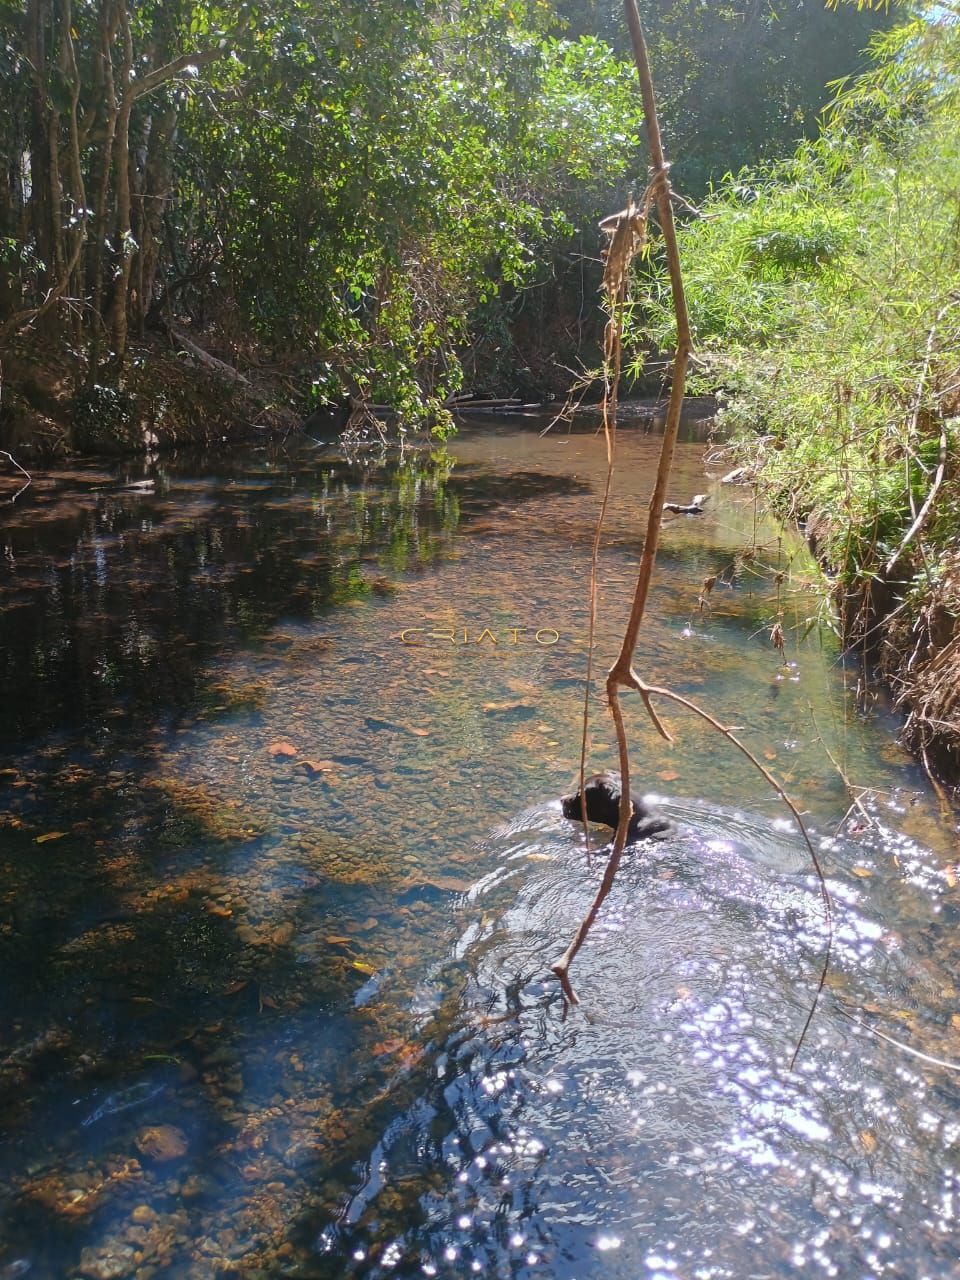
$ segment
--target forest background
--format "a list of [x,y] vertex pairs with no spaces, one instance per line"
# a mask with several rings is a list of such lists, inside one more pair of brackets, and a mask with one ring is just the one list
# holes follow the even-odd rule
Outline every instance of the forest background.
[[[301,415],[349,396],[391,405],[407,424],[430,418],[459,390],[537,398],[564,393],[574,373],[598,361],[599,218],[620,206],[645,173],[641,108],[619,2],[591,0],[276,0],[268,6],[201,0],[0,0],[0,431],[7,448],[52,455],[70,448],[125,448],[183,437],[212,407],[179,372],[196,360],[219,374],[218,407],[226,385],[269,423],[283,405]],[[870,34],[891,22],[886,13],[825,9],[816,0],[654,1],[645,10],[676,188],[695,204],[726,174],[789,154],[799,138],[815,138],[829,81],[863,67]]]

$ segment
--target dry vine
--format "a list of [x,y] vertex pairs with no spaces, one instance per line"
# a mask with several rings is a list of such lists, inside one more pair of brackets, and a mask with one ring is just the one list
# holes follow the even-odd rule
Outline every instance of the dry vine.
[[[589,696],[597,587],[597,565],[601,530],[615,464],[616,417],[622,350],[623,308],[630,265],[645,240],[647,213],[652,202],[656,205],[664,242],[676,321],[677,339],[667,416],[632,607],[619,654],[607,675],[606,692],[617,735],[621,788],[619,820],[609,858],[593,902],[563,954],[551,965],[570,1004],[578,1002],[569,977],[569,967],[583,944],[615,880],[625,844],[632,809],[629,753],[619,691],[630,687],[639,693],[654,726],[665,740],[673,741],[650,701],[653,695],[675,702],[707,722],[748,758],[787,806],[803,834],[819,883],[827,927],[825,956],[817,989],[790,1061],[792,1069],[818,1005],[829,968],[833,934],[832,906],[823,870],[798,810],[775,778],[740,740],[711,714],[672,690],[646,684],[633,670],[632,661],[655,566],[665,498],[677,440],[692,342],[677,244],[668,165],[664,157],[646,44],[635,0],[623,0],[638,70],[652,162],[650,182],[639,210],[631,201],[627,208],[600,225],[612,233],[604,279],[611,315],[606,337],[605,364],[609,377],[604,396],[604,426],[608,459],[606,485],[593,546],[590,595],[590,637],[580,769],[581,796],[584,790]],[[586,827],[585,799],[582,818]]]

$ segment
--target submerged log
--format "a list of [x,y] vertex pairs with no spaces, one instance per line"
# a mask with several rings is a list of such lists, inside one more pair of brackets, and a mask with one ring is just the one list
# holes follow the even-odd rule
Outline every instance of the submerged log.
[[682,504],[667,502],[663,503],[663,511],[684,515],[698,515],[703,514],[704,504],[709,500],[709,495],[705,494],[696,494],[689,504]]

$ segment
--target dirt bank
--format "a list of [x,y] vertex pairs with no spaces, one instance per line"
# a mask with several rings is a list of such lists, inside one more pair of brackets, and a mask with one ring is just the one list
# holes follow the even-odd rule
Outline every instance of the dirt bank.
[[[33,337],[4,351],[0,365],[0,449],[9,451],[24,465],[44,463],[76,454],[126,454],[187,445],[200,445],[288,432],[300,426],[296,387],[277,368],[237,370],[213,356],[207,364],[199,347],[196,355],[159,336],[132,348],[121,379],[113,381],[104,378],[88,388],[82,363],[61,343],[46,345]],[[0,474],[10,474],[4,458]]]
[[[880,678],[893,695],[895,707],[906,716],[901,742],[922,761],[931,776],[960,792],[960,550],[942,553],[925,564],[922,549],[909,552],[888,568],[879,556],[848,581],[830,561],[827,549],[836,543],[834,522],[823,513],[814,513],[803,523],[807,541],[825,571],[845,644],[864,659],[867,680]],[[763,470],[757,484],[763,495]]]

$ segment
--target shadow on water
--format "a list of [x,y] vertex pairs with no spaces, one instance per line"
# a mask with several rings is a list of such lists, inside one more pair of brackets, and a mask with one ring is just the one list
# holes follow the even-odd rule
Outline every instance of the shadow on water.
[[[348,1094],[364,1042],[386,1038],[373,1000],[353,1000],[375,971],[356,954],[372,914],[393,908],[397,878],[368,843],[362,850],[326,834],[164,773],[163,753],[182,725],[256,724],[270,680],[224,678],[222,664],[230,651],[264,652],[264,667],[316,661],[331,638],[296,630],[355,605],[390,598],[396,573],[417,574],[448,549],[466,507],[588,489],[564,476],[521,474],[492,482],[475,466],[453,482],[447,453],[410,451],[402,462],[256,453],[206,469],[197,459],[165,461],[145,480],[91,470],[36,481],[31,505],[4,512],[3,630],[0,640],[0,742],[3,746],[0,872],[0,1101],[7,1138],[0,1146],[0,1245],[19,1253],[0,1273],[62,1275],[98,1221],[105,1228],[126,1200],[147,1204],[121,1239],[104,1230],[100,1246],[79,1258],[83,1274],[126,1274],[144,1258],[168,1266],[197,1233],[189,1224],[245,1200],[237,1151],[262,1149],[254,1132],[267,1099],[287,1128],[282,1175],[324,1159],[327,1180],[338,1163],[331,1146],[347,1137],[329,1099],[335,1082]],[[292,1046],[322,1040],[307,1071]],[[277,1185],[271,1212],[277,1220],[292,1214]],[[250,1254],[252,1228],[228,1252]]]
[[[46,477],[1,517],[0,746],[0,1280],[388,1275],[739,1274],[752,1249],[770,1274],[787,1274],[848,1236],[858,1276],[877,1248],[890,1276],[937,1262],[956,1137],[943,1120],[952,1090],[830,1013],[797,1080],[781,1069],[823,939],[815,895],[793,837],[771,825],[769,800],[694,725],[667,756],[647,750],[648,786],[711,797],[670,803],[686,834],[630,866],[577,975],[587,1008],[565,1020],[543,971],[592,889],[572,828],[542,801],[566,787],[574,767],[584,659],[584,584],[603,449],[588,431],[539,440],[535,429],[493,422],[467,431],[446,451],[359,462],[300,441],[288,449]],[[657,598],[638,660],[669,667],[676,688],[707,699],[730,694],[744,729],[763,733],[783,773],[822,822],[841,815],[847,801],[810,726],[811,709],[855,775],[883,788],[890,833],[831,851],[844,918],[833,994],[936,1053],[954,999],[931,806],[911,769],[875,729],[847,722],[833,652],[806,646],[785,663],[763,641],[777,607],[801,626],[810,598],[779,599],[762,565],[787,566],[796,551],[717,491],[709,516],[665,528]],[[640,547],[655,440],[640,431],[622,441],[628,462],[605,539],[599,660],[614,646]],[[705,489],[697,427],[678,453],[677,498]],[[929,1223],[907,1250],[878,1243],[923,1204]],[[594,734],[597,766],[613,762],[605,726]],[[820,1183],[822,1223],[801,1201]],[[706,576],[719,577],[708,604],[697,603]],[[412,626],[425,640],[409,649],[399,637]],[[757,1245],[768,1225],[780,1252]]]

